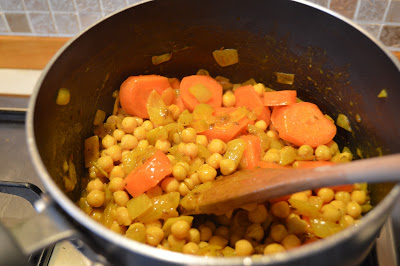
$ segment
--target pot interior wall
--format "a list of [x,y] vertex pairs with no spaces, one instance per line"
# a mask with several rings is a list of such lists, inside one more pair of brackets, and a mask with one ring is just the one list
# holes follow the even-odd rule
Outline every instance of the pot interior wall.
[[[154,74],[180,78],[196,73],[199,68],[207,69],[212,76],[224,76],[239,83],[252,78],[274,89],[296,89],[300,99],[318,104],[322,111],[335,119],[341,113],[347,115],[353,129],[351,133],[339,128],[336,140],[341,148],[348,145],[355,155],[358,148],[362,157],[400,152],[400,144],[397,140],[400,132],[399,123],[395,123],[396,116],[400,111],[400,72],[383,51],[364,35],[346,23],[324,12],[299,3],[286,1],[195,1],[164,0],[150,2],[124,11],[101,22],[74,40],[53,63],[40,86],[34,113],[34,127],[37,146],[49,173],[62,189],[63,162],[72,156],[80,178],[86,175],[83,165],[83,139],[92,135],[92,121],[97,108],[110,114],[113,106],[112,94],[129,75]],[[217,65],[212,56],[212,51],[225,47],[238,49],[240,60],[238,64],[223,68]],[[71,102],[65,106],[56,106],[55,99],[59,88],[68,88],[71,93]],[[277,84],[275,72],[295,73],[294,85]],[[152,65],[151,56],[172,52],[172,60],[157,66]],[[377,185],[376,202],[392,187]],[[79,195],[82,188],[78,185],[69,196],[75,201]],[[389,98],[376,98],[382,89],[388,90]],[[361,122],[356,121],[356,115],[361,116]]]

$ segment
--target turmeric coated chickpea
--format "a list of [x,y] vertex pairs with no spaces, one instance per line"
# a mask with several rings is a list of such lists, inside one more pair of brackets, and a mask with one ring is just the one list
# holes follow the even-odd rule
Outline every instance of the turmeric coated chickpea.
[[129,195],[124,191],[117,191],[113,193],[113,197],[114,201],[118,206],[122,207],[126,206],[126,205],[129,200]]
[[209,181],[213,181],[217,175],[217,171],[212,167],[207,164],[205,164],[201,166],[197,172],[198,173],[198,177],[201,183],[205,183]]
[[150,120],[146,120],[146,122],[145,120],[141,126],[142,127],[146,130],[146,132],[150,131],[150,130],[154,129],[154,127],[151,121]]
[[199,227],[200,237],[200,241],[207,241],[211,238],[213,233],[212,232],[211,228],[206,226],[201,226]]
[[362,208],[361,207],[358,203],[354,201],[351,201],[347,203],[346,210],[348,215],[355,219],[359,218],[362,212]]
[[264,255],[274,254],[277,253],[284,252],[285,250],[285,248],[281,245],[277,243],[273,243],[268,245],[267,245],[264,250]]
[[181,196],[186,196],[190,191],[187,186],[184,182],[181,182],[179,185],[178,192],[179,192]]
[[188,143],[195,143],[196,141],[197,134],[195,130],[196,129],[190,128],[185,128],[181,133],[181,138],[183,142]]
[[105,194],[103,191],[97,190],[92,190],[87,196],[87,203],[92,207],[99,207],[103,205],[105,198]]
[[299,147],[298,151],[297,151],[299,156],[306,157],[314,156],[313,155],[314,151],[312,147],[308,145],[303,145]]
[[131,224],[132,220],[129,216],[128,211],[126,207],[118,207],[116,211],[116,218],[119,225],[128,226]]
[[339,191],[335,193],[335,199],[341,201],[342,201],[347,204],[347,203],[351,201],[351,196],[349,192],[345,191]]
[[220,170],[223,175],[228,175],[232,173],[236,170],[237,166],[233,160],[229,159],[221,159],[219,165],[220,163]]
[[137,147],[138,143],[138,138],[130,134],[125,134],[127,135],[122,136],[121,141],[121,147],[122,149],[131,150]]
[[265,96],[264,95],[265,89],[266,89],[264,84],[260,83],[256,83],[258,84],[253,85],[253,87],[257,94],[261,97]]
[[109,174],[109,179],[112,180],[114,178],[118,177],[123,179],[124,177],[125,179],[125,174],[121,166],[119,165],[113,167]]
[[102,146],[106,149],[116,144],[116,141],[114,137],[110,135],[107,134],[102,140]]
[[123,130],[119,129],[115,129],[113,132],[113,137],[114,137],[116,141],[120,142],[122,138],[125,134],[125,132]]
[[236,98],[234,94],[230,89],[223,94],[222,103],[224,107],[232,107],[234,106],[236,102]]
[[188,254],[195,255],[199,252],[200,248],[199,248],[198,244],[197,244],[193,242],[188,242],[188,243],[184,245],[182,251],[184,254]]
[[175,178],[171,177],[166,177],[168,178],[164,178],[161,183],[161,187],[166,193],[173,192],[178,192],[179,188],[179,183]]
[[262,223],[267,219],[268,215],[268,214],[267,210],[265,206],[259,203],[253,211],[249,211],[248,216],[250,222],[257,223]]
[[356,202],[361,205],[365,203],[366,201],[366,192],[362,190],[356,190],[351,192],[351,200]]
[[323,206],[321,210],[323,219],[326,220],[333,222],[338,222],[341,217],[341,212],[337,208],[330,204],[327,204]]
[[176,120],[178,119],[180,114],[181,114],[181,110],[180,110],[179,106],[175,105],[176,104],[171,104],[168,108],[168,109],[171,114],[173,119]]
[[200,243],[200,234],[199,230],[195,228],[191,228],[190,230],[189,228],[189,233],[187,237],[187,241],[189,242],[193,242],[197,244]]
[[171,143],[167,140],[159,140],[161,139],[157,140],[155,144],[155,148],[162,151],[162,152],[167,153],[168,151],[171,147]]
[[281,243],[283,247],[287,250],[294,248],[295,248],[301,245],[301,241],[300,240],[296,235],[292,234],[291,234],[289,235],[288,235],[283,239]]
[[281,242],[288,234],[287,230],[284,225],[280,224],[274,224],[276,225],[272,225],[270,231],[270,237],[276,242]]
[[140,140],[137,145],[137,148],[143,149],[143,150],[148,148],[149,146],[149,142],[145,139],[141,140]]
[[332,158],[332,154],[330,148],[325,145],[321,145],[316,148],[315,153],[316,159],[319,161],[326,161],[331,159]]
[[226,149],[226,143],[221,140],[217,139],[213,139],[208,145],[207,147],[211,154],[215,153],[219,153],[221,154],[225,153]]
[[172,169],[172,175],[179,181],[181,181],[185,179],[187,175],[187,171],[185,167],[181,164],[175,164]]
[[110,155],[114,162],[117,161],[121,160],[122,156],[122,150],[120,146],[116,145],[113,145],[106,149],[106,155]]
[[330,188],[322,188],[318,190],[317,195],[317,196],[321,198],[325,204],[328,203],[334,199],[335,195],[334,191]]
[[152,226],[151,226],[146,228],[146,243],[152,246],[156,247],[157,245],[161,243],[161,242],[164,238],[164,232],[160,227]]
[[86,191],[89,193],[94,190],[104,191],[104,185],[102,181],[100,179],[96,178],[96,179],[90,181],[87,186]]
[[215,169],[218,169],[220,166],[220,162],[222,159],[222,155],[218,153],[215,153],[210,156],[209,157],[206,162],[208,162],[206,163]]
[[188,143],[184,146],[184,150],[183,154],[191,158],[195,158],[196,157],[198,153],[198,149],[197,144],[192,143]]
[[110,172],[114,166],[113,163],[112,157],[110,156],[102,156],[104,157],[100,157],[97,161],[98,166],[104,170],[106,172]]
[[137,140],[141,141],[139,140],[145,140],[147,135],[147,132],[145,128],[141,127],[138,127],[134,129],[133,134],[137,139]]
[[249,256],[253,254],[254,253],[254,249],[252,245],[248,240],[242,239],[240,240],[238,240],[235,244],[235,251],[237,256]]
[[285,218],[289,216],[290,212],[290,208],[287,202],[283,201],[281,201],[272,205],[270,210],[273,215],[279,218]]
[[207,147],[208,143],[208,140],[206,136],[202,135],[197,135],[196,138],[196,142],[194,143]]
[[264,131],[267,129],[267,125],[265,121],[264,120],[260,120],[258,121],[254,124],[257,128],[258,128]]
[[181,220],[172,224],[171,228],[171,232],[174,236],[175,237],[179,239],[184,239],[189,235],[190,225],[189,223],[183,220]]
[[137,127],[137,122],[135,118],[133,117],[124,117],[122,121],[122,128],[125,133],[133,133],[134,131]]
[[209,245],[220,246],[218,247],[223,248],[228,244],[228,240],[227,239],[223,237],[218,235],[215,235],[211,237],[208,241]]
[[122,191],[124,190],[124,185],[125,187],[124,181],[123,179],[119,177],[114,177],[116,178],[111,179],[109,183],[108,182],[108,187],[111,192]]
[[293,199],[305,202],[308,202],[308,197],[306,193],[302,192],[295,192],[297,193],[293,193],[290,197],[290,199]]

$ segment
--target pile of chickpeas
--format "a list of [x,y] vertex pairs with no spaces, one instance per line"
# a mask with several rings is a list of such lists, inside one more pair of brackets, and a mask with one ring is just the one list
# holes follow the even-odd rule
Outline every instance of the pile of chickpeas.
[[[245,256],[283,252],[320,239],[329,235],[324,235],[323,231],[319,232],[321,224],[330,224],[336,231],[359,223],[361,216],[371,208],[366,184],[354,184],[352,191],[342,191],[327,187],[314,190],[301,191],[291,195],[259,204],[250,204],[222,215],[199,215],[192,218],[177,216],[175,222],[165,228],[166,219],[142,222],[137,218],[132,220],[129,215],[127,204],[132,198],[124,188],[124,179],[127,174],[124,170],[124,155],[139,149],[149,150],[154,149],[164,151],[173,166],[171,175],[166,177],[156,186],[147,191],[146,195],[151,199],[167,193],[179,193],[182,198],[200,184],[215,180],[218,176],[229,174],[240,169],[230,160],[222,158],[227,148],[227,144],[219,139],[208,140],[206,136],[199,134],[189,126],[167,138],[156,139],[154,146],[149,144],[147,133],[157,127],[151,121],[127,115],[120,107],[115,114],[107,118],[106,123],[96,128],[95,133],[100,139],[99,158],[89,167],[87,185],[78,204],[88,215],[117,233],[158,248],[195,255],[216,256]],[[352,160],[352,155],[347,149],[340,153],[338,145],[334,142],[319,146],[315,149],[307,145],[297,147],[280,139],[272,125],[267,126],[266,121],[258,120],[253,125],[263,131],[270,140],[270,146],[262,152],[261,160],[279,164],[284,159],[286,167],[296,167],[296,161],[303,160],[329,161],[344,163]],[[301,209],[296,209],[290,204],[291,200],[310,205],[318,212],[318,217],[306,217]],[[235,97],[231,90],[226,90],[223,96],[223,106],[229,107],[235,105]],[[177,105],[168,106],[175,122],[179,119],[181,111]],[[206,148],[210,155],[207,159],[198,156],[200,146]],[[259,83],[254,85],[256,92],[262,95],[266,87]],[[290,148],[294,153],[282,152]],[[200,166],[193,171],[193,165]],[[287,158],[282,158],[288,154],[293,154]],[[174,155],[169,151],[175,148]]]

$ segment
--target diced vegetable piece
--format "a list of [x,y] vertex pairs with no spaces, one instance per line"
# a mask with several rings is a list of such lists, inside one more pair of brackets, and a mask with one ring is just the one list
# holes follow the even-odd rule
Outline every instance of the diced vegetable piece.
[[172,166],[167,156],[161,151],[157,150],[154,155],[141,165],[139,166],[127,176],[124,180],[126,190],[135,198],[149,189],[157,185],[162,179],[171,174],[172,170]]
[[91,206],[88,204],[87,199],[86,197],[81,197],[79,200],[78,204],[79,208],[83,210],[86,214],[90,215],[91,214],[93,210]]
[[352,132],[352,128],[351,128],[349,120],[347,116],[343,114],[339,114],[336,122],[337,126],[338,126],[350,132]]
[[[199,85],[201,86],[196,88],[207,88],[208,92],[206,92],[204,97],[200,92],[202,103],[206,103],[214,108],[221,107],[222,101],[223,88],[216,80],[209,76],[199,75],[190,76],[185,77],[181,80],[180,87],[180,91],[183,102],[189,111],[193,111],[196,106],[201,102],[194,96],[190,90],[192,88]],[[206,101],[204,100],[210,98]],[[208,94],[211,93],[211,96]]]
[[264,105],[267,106],[281,106],[294,104],[297,102],[296,98],[298,93],[294,90],[284,90],[280,91],[264,92]]
[[183,111],[180,115],[178,119],[178,124],[179,124],[183,126],[187,126],[191,124],[193,120],[193,114],[191,114],[188,110],[184,110],[186,111]]
[[310,222],[311,228],[313,232],[317,237],[324,238],[334,234],[340,231],[342,228],[340,225],[333,222],[327,221],[320,219],[310,219]]
[[205,86],[200,83],[189,88],[189,92],[196,98],[198,102],[202,103],[206,103],[207,102],[211,99],[212,95],[211,91]]
[[152,199],[153,207],[151,211],[147,212],[143,215],[138,217],[138,220],[144,223],[151,222],[160,219],[166,219],[179,216],[178,212],[176,210],[179,204],[180,198],[180,192],[169,192],[171,193],[164,194],[160,196],[154,197]]
[[141,223],[134,223],[132,224],[131,224],[125,234],[125,236],[136,241],[143,243],[145,243],[146,239],[146,230],[145,226]]
[[297,155],[297,151],[292,147],[290,146],[286,146],[282,148],[280,152],[281,156],[279,164],[283,166],[289,165],[290,164],[294,162]]
[[144,75],[140,76],[132,76],[125,80],[121,85],[119,94],[120,100],[121,105],[125,112],[133,116],[137,116],[141,118],[150,118],[146,107],[148,99],[152,91],[155,90],[160,96],[166,88],[170,88],[170,84],[167,78],[162,76],[154,75]]
[[104,121],[106,114],[104,111],[98,109],[96,112],[93,122],[93,125],[101,125]]
[[97,137],[96,135],[85,139],[84,144],[85,149],[84,150],[85,166],[86,168],[90,167],[91,164],[89,163],[93,162],[97,162],[97,161],[99,157],[99,149],[100,147],[98,135]]
[[66,88],[60,88],[58,92],[57,98],[56,100],[56,104],[59,105],[67,105],[70,101],[70,93],[68,89]]
[[157,140],[167,140],[168,138],[168,132],[166,128],[167,127],[157,127],[147,132],[147,139],[149,143],[149,144],[154,146]]
[[116,211],[118,207],[115,203],[111,202],[105,207],[104,212],[102,218],[102,222],[106,227],[110,228],[112,224],[116,219]]
[[228,142],[227,145],[227,149],[223,157],[225,159],[229,159],[235,162],[236,165],[239,165],[238,164],[241,159],[243,155],[243,153],[246,147],[246,142],[242,139],[238,138],[240,139],[235,139]]
[[318,107],[314,104],[306,102],[302,102],[291,105],[280,107],[274,107],[271,119],[274,126],[279,133],[279,137],[298,146],[304,145],[308,145],[314,148],[330,142],[336,134],[336,126],[328,119],[324,116]]
[[260,161],[261,151],[261,141],[259,137],[254,135],[244,135],[240,137],[240,138],[244,140],[246,144],[246,147],[243,153],[243,155],[242,159],[240,163],[242,169],[252,169],[258,166]]
[[[220,139],[225,142],[227,142],[231,140],[246,130],[247,125],[255,122],[250,120],[244,115],[240,113],[244,113],[236,108],[230,108],[220,107],[213,113],[216,118],[216,122],[211,126],[212,128],[198,134],[207,136],[208,139]],[[241,117],[243,117],[239,120],[236,120]]]
[[378,95],[377,97],[380,98],[386,98],[388,95],[386,89],[382,89]]
[[172,57],[172,53],[167,53],[157,56],[152,56],[152,61],[153,65],[158,65],[165,62],[170,60]]
[[224,257],[230,257],[235,256],[236,252],[234,251],[236,250],[231,247],[227,246],[221,251]]
[[137,218],[138,216],[142,215],[152,208],[153,204],[150,198],[144,193],[142,194],[129,200],[127,204],[128,213],[130,218],[133,220]]
[[318,218],[320,217],[320,213],[318,209],[315,205],[310,204],[310,203],[299,200],[293,199],[288,199],[288,200],[291,205],[291,207],[296,209],[296,211],[298,214],[313,218]]
[[236,107],[245,107],[249,110],[254,112],[259,120],[264,120],[268,127],[270,120],[270,112],[269,108],[265,107],[263,102],[262,100],[254,89],[252,85],[245,85],[247,86],[240,87],[235,90],[234,94],[236,99],[235,106]]
[[277,82],[283,84],[292,85],[294,82],[295,75],[293,74],[284,73],[280,72],[277,72],[275,73],[277,77]]
[[162,228],[162,229],[164,232],[165,236],[168,236],[170,233],[171,235],[171,227],[175,222],[180,221],[186,221],[191,227],[194,216],[180,216],[178,217],[168,218],[165,222]]
[[216,50],[213,52],[213,56],[216,61],[220,66],[224,67],[238,63],[239,59],[237,50],[235,49],[222,49],[220,50]]
[[162,98],[154,89],[150,94],[148,98],[147,104],[146,106],[148,114],[152,123],[159,126],[161,125],[165,125],[169,123],[173,122],[172,116],[167,107],[162,99]]

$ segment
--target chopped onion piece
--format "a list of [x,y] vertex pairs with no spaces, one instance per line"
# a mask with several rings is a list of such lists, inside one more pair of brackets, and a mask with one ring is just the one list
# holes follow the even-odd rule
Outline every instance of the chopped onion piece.
[[60,88],[58,92],[58,93],[56,101],[57,106],[58,105],[67,105],[69,103],[70,99],[70,93],[68,89],[64,88]]
[[386,89],[382,89],[378,95],[377,97],[380,98],[386,98],[388,96],[387,93]]
[[105,112],[99,109],[96,112],[93,122],[93,125],[101,125],[104,121],[106,114]]
[[295,82],[294,81],[295,74],[290,74],[279,72],[274,73],[276,74],[277,78],[277,82],[283,84],[291,85]]
[[189,92],[201,103],[205,103],[211,99],[212,95],[211,91],[205,86],[203,84],[199,83],[189,88]]
[[350,123],[348,117],[343,114],[339,114],[339,115],[336,122],[337,126],[338,126],[350,132],[352,132],[352,127],[351,129]]
[[231,65],[238,63],[239,59],[238,57],[238,53],[236,49],[223,49],[219,50],[215,50],[213,53],[214,58],[219,65],[223,67]]
[[172,57],[172,53],[167,53],[157,56],[152,56],[152,61],[153,65],[158,65],[165,62],[170,60]]

